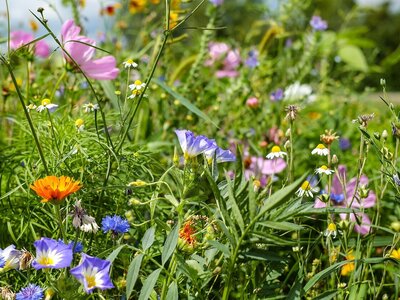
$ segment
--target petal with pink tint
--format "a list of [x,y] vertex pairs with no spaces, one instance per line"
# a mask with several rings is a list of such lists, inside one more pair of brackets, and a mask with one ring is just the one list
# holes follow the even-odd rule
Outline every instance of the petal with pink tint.
[[314,208],[324,208],[326,207],[326,203],[325,203],[319,199],[317,198],[315,199]]
[[279,173],[283,171],[287,166],[287,165],[284,159],[280,158],[276,158],[271,160],[265,159],[264,158],[263,166],[261,170],[261,173],[266,175],[270,175]]
[[[91,60],[94,55],[96,49],[93,47],[86,44],[89,44],[95,46],[95,42],[91,39],[83,37],[77,37],[74,39],[78,42],[67,41],[65,42],[64,47],[65,49],[75,61],[76,63],[82,67],[83,65]],[[70,58],[65,54],[64,55],[65,59],[70,62]]]
[[81,30],[79,26],[75,25],[74,20],[70,19],[66,21],[65,21],[61,29],[61,34],[63,43],[64,43],[69,40],[74,40],[79,35],[80,31]]
[[25,32],[21,30],[17,30],[19,31],[14,31],[10,33],[10,48],[12,49],[16,49],[32,41],[33,39],[33,35],[29,33]]
[[350,221],[352,222],[356,222],[355,227],[354,225],[354,230],[362,235],[365,235],[369,233],[370,231],[371,225],[370,227],[371,222],[367,214],[363,213],[359,213],[355,214],[351,213],[350,216]]
[[99,59],[93,60],[87,62],[81,66],[82,69],[88,77],[95,79],[102,80],[107,80],[114,79],[119,75],[119,70],[116,66],[116,59],[112,56],[106,56]]
[[35,55],[40,57],[42,58],[46,58],[49,56],[50,52],[50,47],[45,41],[41,40],[39,40],[35,45]]

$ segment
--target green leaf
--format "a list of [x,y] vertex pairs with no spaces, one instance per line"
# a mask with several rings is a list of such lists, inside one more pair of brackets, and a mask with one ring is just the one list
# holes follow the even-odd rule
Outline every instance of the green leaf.
[[106,259],[112,263],[118,255],[123,248],[127,246],[125,245],[120,245],[120,246],[113,250],[112,252]]
[[149,248],[150,248],[154,241],[155,237],[155,229],[154,227],[150,227],[145,233],[142,239],[142,245],[143,251],[145,251]]
[[179,234],[179,230],[180,224],[178,223],[172,230],[167,237],[164,245],[162,251],[162,264],[163,266],[173,253],[176,247],[178,240]]
[[138,277],[139,272],[143,257],[143,254],[139,254],[132,260],[129,266],[126,279],[126,293],[127,295],[126,297],[128,300],[132,292]]
[[367,72],[368,70],[368,65],[365,57],[364,54],[359,47],[352,45],[346,45],[344,46],[343,46],[339,49],[338,54],[341,58],[348,66],[354,70],[359,71]]
[[338,292],[337,290],[329,290],[331,291],[327,291],[319,295],[312,299],[317,300],[329,300],[334,299]]
[[162,269],[160,268],[152,272],[144,282],[143,286],[140,293],[139,300],[147,300],[149,297],[156,283]]
[[241,214],[241,212],[237,203],[235,197],[231,180],[229,179],[229,175],[226,175],[227,184],[228,192],[228,198],[227,203],[230,207],[232,211],[234,221],[235,219],[240,228],[243,233],[244,229],[244,223],[243,218]]
[[172,282],[169,287],[168,290],[168,294],[167,292],[166,299],[169,300],[179,300],[178,287],[176,282]]
[[217,127],[218,129],[218,126],[203,112],[183,96],[174,91],[163,82],[159,80],[154,78],[153,81],[181,103],[184,106],[189,110],[201,118]]
[[331,273],[336,271],[339,268],[348,263],[350,262],[348,261],[341,261],[323,270],[310,279],[304,287],[304,293],[305,293],[319,281],[330,275]]
[[99,82],[106,96],[111,102],[112,106],[117,110],[118,110],[118,98],[115,94],[115,88],[111,80],[100,80],[97,82]]
[[228,246],[221,243],[217,241],[213,240],[208,240],[207,243],[214,247],[223,253],[225,257],[229,258],[230,257],[230,253],[229,248]]
[[292,231],[301,230],[304,228],[301,226],[293,223],[287,222],[264,221],[256,224],[259,225],[274,229],[286,231]]
[[307,175],[308,174],[304,174],[301,178],[298,179],[293,183],[288,186],[285,187],[276,192],[269,198],[265,200],[265,203],[260,212],[256,217],[257,219],[266,212],[278,206],[282,203],[283,203],[290,197],[294,194],[298,187],[302,184],[305,179]]

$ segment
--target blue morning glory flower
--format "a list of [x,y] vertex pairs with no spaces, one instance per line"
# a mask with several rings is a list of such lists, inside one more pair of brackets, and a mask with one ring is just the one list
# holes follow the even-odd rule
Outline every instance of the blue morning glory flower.
[[255,68],[259,65],[258,56],[258,52],[256,50],[252,50],[248,52],[248,56],[244,64],[250,68]]
[[41,239],[34,242],[34,245],[36,249],[36,258],[31,265],[37,270],[44,268],[54,268],[58,269],[62,268],[69,267],[72,261],[73,257],[72,245],[67,245],[62,242],[58,241],[48,238],[42,237]]
[[197,156],[207,150],[211,147],[213,147],[213,141],[204,136],[200,135],[201,136],[195,136],[192,131],[186,130],[174,130],[177,136],[182,150],[184,154],[185,161],[189,159]]
[[107,260],[103,260],[95,257],[90,256],[84,253],[83,252],[82,257],[80,264],[76,267],[71,269],[70,272],[81,284],[83,284],[85,290],[88,294],[92,293],[95,288],[98,288],[102,290],[114,288],[114,286],[110,278],[109,273],[111,262]]
[[37,285],[33,284],[30,284],[26,287],[21,289],[16,295],[16,300],[39,300],[43,299],[44,296],[43,289]]
[[282,100],[284,96],[284,92],[283,89],[279,88],[278,89],[270,94],[270,100],[273,101],[273,102]]
[[111,230],[112,234],[125,233],[130,229],[130,226],[127,220],[122,218],[122,217],[115,215],[113,216],[107,216],[102,219],[102,229],[104,233],[105,233]]

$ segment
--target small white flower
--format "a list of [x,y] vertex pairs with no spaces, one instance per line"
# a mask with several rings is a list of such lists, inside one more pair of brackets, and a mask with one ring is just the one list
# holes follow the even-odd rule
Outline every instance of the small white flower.
[[267,159],[282,158],[286,155],[287,155],[287,153],[282,151],[281,150],[279,146],[273,146],[270,153],[266,156]]
[[47,98],[41,101],[41,105],[36,108],[36,109],[38,112],[42,112],[43,110],[48,109],[49,112],[53,112],[58,106],[58,105],[51,103],[51,100]]
[[128,59],[122,63],[125,68],[137,68],[138,66],[139,65],[132,60],[133,59]]
[[[142,83],[140,80],[136,80],[133,84],[129,85],[129,87],[131,90],[131,94],[128,98],[132,99],[136,97],[136,96],[140,96],[143,92],[144,88],[146,85],[146,83]],[[146,96],[145,94],[144,96]]]
[[337,232],[337,228],[335,224],[331,222],[328,226],[324,233],[325,236],[328,237],[333,236],[331,237],[336,238]]
[[31,103],[32,104],[27,105],[26,108],[29,113],[30,110],[34,110],[38,108],[37,107],[36,105]]
[[322,166],[316,169],[315,172],[317,174],[323,174],[330,175],[334,173],[334,170],[329,169],[326,165],[322,165]]
[[311,154],[314,155],[316,154],[322,156],[327,156],[329,153],[329,149],[327,148],[322,144],[318,144],[316,148],[312,150]]
[[296,195],[300,196],[298,197],[302,197],[305,195],[308,197],[313,197],[313,192],[317,192],[317,189],[313,188],[308,180],[304,181],[300,188],[296,191]]
[[99,109],[99,105],[98,104],[94,104],[90,102],[88,103],[83,105],[83,107],[85,111],[85,113],[94,112],[94,111]]
[[75,125],[78,131],[79,132],[85,131],[84,130],[85,126],[84,124],[84,120],[82,119],[78,119],[75,121]]

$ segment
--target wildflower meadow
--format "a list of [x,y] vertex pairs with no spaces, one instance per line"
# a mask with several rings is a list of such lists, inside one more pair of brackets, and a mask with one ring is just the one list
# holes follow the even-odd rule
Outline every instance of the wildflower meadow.
[[125,0],[101,1],[85,0],[39,1],[35,10],[20,5],[16,11],[12,0],[2,0],[0,6],[0,82],[2,90],[0,97],[0,299],[34,300],[47,299],[169,299],[400,299],[400,177],[398,168],[400,137],[399,77],[400,52],[394,26],[390,40],[384,18],[400,17],[388,4],[379,11],[357,5],[355,1],[281,0]]

